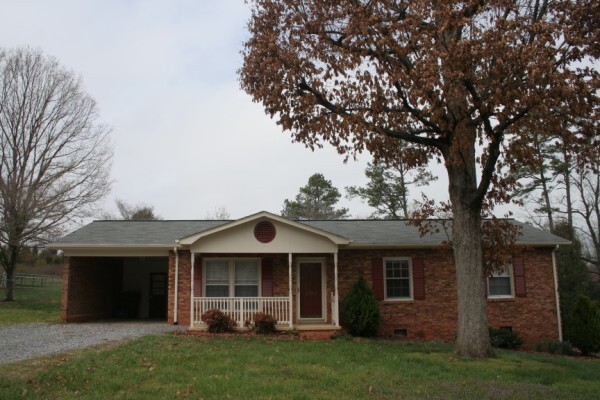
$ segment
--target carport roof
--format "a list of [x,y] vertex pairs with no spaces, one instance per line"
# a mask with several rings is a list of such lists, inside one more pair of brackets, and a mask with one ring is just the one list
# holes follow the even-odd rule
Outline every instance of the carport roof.
[[[233,222],[220,220],[170,220],[148,221],[125,221],[107,220],[105,221],[95,221],[55,241],[47,248],[62,249],[72,247],[163,247],[170,248],[176,245],[177,240]],[[318,221],[295,221],[300,223],[350,240],[350,247],[388,246],[417,247],[426,247],[437,246],[447,239],[443,229],[438,234],[429,234],[421,237],[417,228],[408,224],[407,221],[375,220],[322,220]],[[511,221],[522,228],[522,234],[517,243],[536,246],[552,246],[569,244],[569,241],[515,220]],[[439,220],[432,222],[441,228]]]

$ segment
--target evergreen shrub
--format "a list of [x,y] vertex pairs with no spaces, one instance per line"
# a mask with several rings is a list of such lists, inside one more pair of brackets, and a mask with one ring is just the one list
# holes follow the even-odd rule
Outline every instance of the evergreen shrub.
[[519,335],[514,331],[510,329],[502,328],[497,329],[495,328],[489,328],[490,337],[492,346],[497,348],[510,349],[518,349],[523,343],[523,341]]
[[362,275],[352,287],[350,291],[345,298],[343,305],[344,327],[352,336],[370,337],[376,335],[378,331],[380,322],[380,312],[379,305],[376,299],[373,291],[368,285]]
[[582,355],[586,355],[600,351],[600,310],[595,302],[585,295],[580,294],[571,308],[568,316],[568,320],[565,329],[565,336],[570,343],[581,351]]

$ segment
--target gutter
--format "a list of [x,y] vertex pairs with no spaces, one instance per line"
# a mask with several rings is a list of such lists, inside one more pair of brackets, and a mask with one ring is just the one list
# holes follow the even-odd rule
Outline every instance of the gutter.
[[[178,288],[179,262],[179,258],[177,248],[177,246],[174,246],[173,249],[175,256],[175,271],[174,294],[174,308],[173,325],[178,325]],[[176,240],[177,245],[179,245],[179,240]]]
[[552,263],[554,279],[555,296],[557,317],[558,325],[558,333],[559,341],[562,342],[563,340],[562,323],[560,305],[560,301],[558,276],[557,271],[556,252],[559,248],[559,245],[556,246],[552,253]]

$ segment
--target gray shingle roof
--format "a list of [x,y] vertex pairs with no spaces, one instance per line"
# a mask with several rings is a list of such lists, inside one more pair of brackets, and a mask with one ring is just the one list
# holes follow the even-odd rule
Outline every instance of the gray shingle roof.
[[[175,245],[175,240],[225,224],[231,221],[199,220],[164,220],[162,221],[95,221],[52,243],[49,247],[56,248],[75,246],[162,246],[169,247]],[[320,221],[297,221],[301,223],[351,240],[353,245],[403,245],[408,246],[412,245],[421,246],[436,245],[448,239],[442,229],[439,234],[420,236],[417,228],[409,225],[404,221],[372,220],[324,220]],[[522,235],[518,242],[524,244],[550,246],[558,244],[568,244],[569,241],[518,221],[512,221],[522,227]]]

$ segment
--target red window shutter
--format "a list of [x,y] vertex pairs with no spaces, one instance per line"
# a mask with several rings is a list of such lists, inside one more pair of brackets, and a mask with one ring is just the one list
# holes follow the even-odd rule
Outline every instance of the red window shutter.
[[384,280],[383,259],[379,257],[372,259],[372,279],[373,289],[375,296],[377,300],[384,300]]
[[202,295],[202,259],[200,258],[196,258],[194,262],[194,278],[193,293],[194,297],[201,297]]
[[273,297],[273,259],[263,259],[261,264],[262,292],[262,297]]
[[515,291],[515,295],[518,297],[526,297],[526,286],[524,266],[524,261],[523,257],[514,257],[512,262],[513,266],[514,281]]
[[423,258],[413,258],[412,262],[413,284],[413,298],[416,300],[425,300],[425,283],[424,262]]

